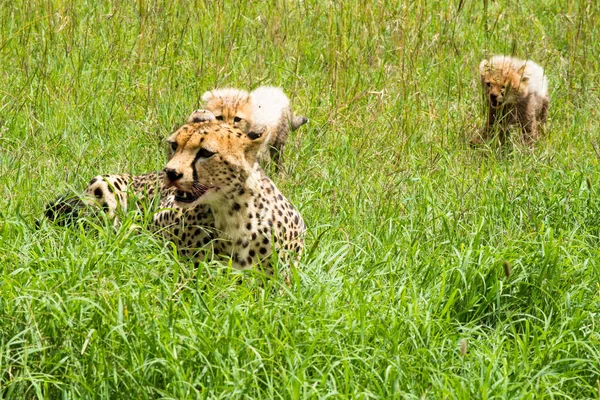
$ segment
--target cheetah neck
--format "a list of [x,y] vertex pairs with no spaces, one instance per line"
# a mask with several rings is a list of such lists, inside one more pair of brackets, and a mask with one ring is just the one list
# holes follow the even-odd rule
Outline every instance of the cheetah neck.
[[248,179],[243,183],[239,185],[226,194],[225,199],[217,204],[210,204],[215,218],[215,225],[217,229],[223,233],[226,238],[234,242],[247,240],[253,233],[260,234],[260,222],[272,213],[272,203],[264,192],[263,183],[264,171],[256,169],[252,171]]

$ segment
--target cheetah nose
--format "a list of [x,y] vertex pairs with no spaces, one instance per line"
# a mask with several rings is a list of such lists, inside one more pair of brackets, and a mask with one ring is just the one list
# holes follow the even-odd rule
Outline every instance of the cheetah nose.
[[182,173],[178,173],[175,169],[167,168],[165,168],[164,171],[169,181],[174,182],[180,179],[183,175]]
[[500,103],[500,100],[496,94],[490,94],[490,101],[492,106],[495,107]]

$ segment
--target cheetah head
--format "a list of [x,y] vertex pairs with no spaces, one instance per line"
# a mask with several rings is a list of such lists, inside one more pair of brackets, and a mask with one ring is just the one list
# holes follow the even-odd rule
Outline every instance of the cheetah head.
[[517,102],[519,96],[527,96],[529,76],[526,70],[526,65],[519,69],[512,68],[509,64],[501,62],[492,63],[492,61],[482,60],[479,67],[482,85],[489,103],[492,108],[499,108],[506,104],[513,104]]
[[221,88],[205,92],[202,96],[202,100],[206,109],[214,114],[215,118],[232,126],[240,129],[244,132],[248,133],[252,122],[252,114],[251,97],[249,93],[243,90],[232,88]]
[[229,195],[248,183],[254,169],[257,165],[256,161],[258,153],[267,135],[268,127],[258,131],[254,129],[247,133],[230,125],[217,120],[208,112],[202,110],[202,118],[197,119],[192,117],[169,137],[168,141],[172,156],[164,169],[166,186],[176,188],[175,201],[179,207],[189,207],[200,203],[211,204],[219,203]]

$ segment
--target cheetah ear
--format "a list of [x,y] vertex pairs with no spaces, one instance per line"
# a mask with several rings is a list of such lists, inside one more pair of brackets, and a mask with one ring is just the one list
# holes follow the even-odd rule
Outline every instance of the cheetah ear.
[[528,82],[530,78],[530,74],[528,69],[527,68],[527,63],[517,70],[517,74],[519,75],[521,84],[522,83],[526,83]]
[[250,140],[255,141],[259,141],[263,141],[259,139],[264,139],[266,128],[262,127],[264,128],[251,127],[251,128],[247,134],[247,136]]
[[491,63],[487,60],[485,59],[481,61],[481,62],[479,65],[479,72],[482,78],[486,75],[486,74],[491,68]]
[[266,139],[269,135],[269,128],[265,126],[259,126],[253,125],[250,129],[246,136],[249,140],[246,145],[245,149],[246,159],[252,164],[256,161],[258,153],[262,147]]
[[216,120],[216,119],[215,115],[211,112],[207,110],[202,109],[198,109],[193,112],[188,119],[187,123],[196,123]]
[[210,100],[214,98],[214,93],[213,95],[212,91],[207,91],[202,95],[201,99],[205,104],[210,101]]
[[259,143],[262,144],[268,135],[269,127],[264,125],[260,125],[254,124],[250,128],[246,136],[252,141],[250,142],[255,144]]
[[261,137],[262,135],[263,134],[258,132],[252,131],[250,133],[249,131],[247,135],[251,140],[255,140]]

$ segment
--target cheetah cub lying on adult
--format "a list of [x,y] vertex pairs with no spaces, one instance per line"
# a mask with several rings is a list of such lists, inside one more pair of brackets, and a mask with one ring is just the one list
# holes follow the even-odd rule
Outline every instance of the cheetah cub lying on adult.
[[276,126],[276,129],[267,131],[268,136],[265,140],[259,154],[259,159],[264,162],[274,161],[277,169],[281,168],[282,158],[285,145],[290,132],[296,130],[309,121],[307,117],[294,115],[288,98],[280,88],[263,86],[250,93],[243,90],[228,88],[215,89],[204,93],[202,97],[205,109],[213,113],[217,120],[226,122],[248,133],[251,128],[255,132],[268,126]]
[[526,144],[531,145],[539,139],[539,131],[546,122],[549,104],[548,83],[547,78],[542,67],[530,60],[522,60],[517,58],[501,55],[497,55],[488,60],[483,60],[479,66],[482,87],[487,101],[488,115],[486,123],[480,134],[470,140],[473,145],[489,139],[495,127],[499,127],[499,142],[506,142],[508,129],[513,125],[518,125],[522,131],[522,139]]

